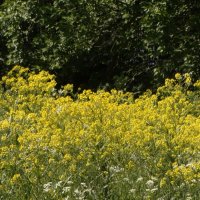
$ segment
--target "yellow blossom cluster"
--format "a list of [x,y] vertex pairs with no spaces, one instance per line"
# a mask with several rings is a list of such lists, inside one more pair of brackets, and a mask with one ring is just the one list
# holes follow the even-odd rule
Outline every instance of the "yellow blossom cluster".
[[200,79],[193,84],[189,74],[176,74],[175,79],[166,79],[165,84],[154,94],[149,90],[135,100],[133,94],[115,90],[108,92],[101,90],[94,92],[86,90],[76,95],[70,95],[73,91],[73,85],[66,85],[61,90],[56,89],[55,77],[44,71],[37,73],[30,71],[26,68],[15,66],[7,75],[2,78],[0,88],[0,199],[24,200],[29,199],[92,199],[118,199],[122,200],[143,199],[200,199]]

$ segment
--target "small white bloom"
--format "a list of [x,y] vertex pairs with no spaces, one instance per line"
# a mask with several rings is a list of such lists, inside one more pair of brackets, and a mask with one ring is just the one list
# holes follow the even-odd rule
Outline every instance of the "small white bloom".
[[161,197],[156,200],[165,200],[165,198],[163,197]]
[[124,168],[120,168],[119,166],[111,166],[110,168],[110,172],[114,173],[118,173],[124,171]]
[[151,179],[151,180],[156,181],[158,181],[158,178],[152,176]]
[[136,192],[136,188],[135,190],[134,188],[130,190],[129,193],[135,194],[134,193]]
[[78,188],[73,192],[76,194],[80,194],[81,193]]
[[60,182],[56,183],[55,188],[61,187],[62,181],[58,181]]
[[143,177],[139,177],[136,181],[136,183],[141,182],[143,181]]
[[73,181],[68,181],[67,184],[72,185],[73,183]]
[[192,198],[190,193],[187,193],[186,196],[186,200],[192,200]]
[[56,113],[60,113],[62,111],[62,107],[61,106],[57,107],[56,112]]
[[185,183],[183,183],[180,185],[180,189],[181,188],[185,187]]
[[85,188],[87,187],[86,183],[82,182],[84,183],[81,183],[81,186]]
[[147,187],[149,188],[153,188],[154,184],[154,181],[152,180],[148,180],[146,183]]
[[70,191],[71,187],[70,186],[66,186],[68,187],[64,187],[62,190],[62,193],[66,193]]
[[190,181],[193,183],[197,183],[197,180],[193,179]]
[[157,188],[153,188],[152,190],[151,188],[151,193],[153,193],[159,189]]
[[43,188],[44,192],[49,192],[47,191],[51,190],[52,186],[52,182],[48,182],[48,183],[43,185],[44,190]]

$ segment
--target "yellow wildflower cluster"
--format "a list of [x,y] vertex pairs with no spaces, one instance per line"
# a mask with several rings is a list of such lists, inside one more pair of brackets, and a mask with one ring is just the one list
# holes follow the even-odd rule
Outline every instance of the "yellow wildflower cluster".
[[164,86],[160,87],[155,95],[148,91],[135,100],[132,93],[125,93],[115,90],[108,92],[102,90],[95,92],[87,90],[75,96],[67,95],[73,91],[72,85],[67,85],[57,92],[54,76],[44,71],[37,73],[31,72],[26,68],[17,66],[2,78],[0,92],[0,199],[25,199],[128,199],[186,199],[190,197],[197,200],[200,196],[200,86],[199,81],[193,84],[189,75],[176,74],[175,79],[167,79]]

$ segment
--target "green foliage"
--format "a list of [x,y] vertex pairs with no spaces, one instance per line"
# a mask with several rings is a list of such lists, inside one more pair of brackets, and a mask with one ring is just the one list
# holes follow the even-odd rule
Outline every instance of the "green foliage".
[[193,71],[195,75],[200,76],[200,68],[199,63],[200,59],[198,51],[199,40],[200,14],[199,10],[200,8],[200,4],[196,1],[177,1],[165,0],[159,1],[150,1],[144,6],[145,14],[142,20],[142,25],[144,33],[144,44],[147,49],[149,54],[156,59],[157,65],[160,69],[158,70],[158,74],[163,72],[178,71],[186,72]]
[[126,1],[122,0],[118,1],[114,0],[78,0],[70,1],[58,0],[54,1],[36,0],[5,0],[0,6],[0,42],[2,43],[0,51],[0,61],[3,65],[12,66],[16,64],[20,64],[27,67],[45,69],[52,71],[57,74],[60,84],[68,82],[72,82],[79,86],[95,88],[95,87],[104,86],[109,82],[109,87],[117,87],[135,91],[141,91],[148,87],[152,87],[156,88],[166,77],[170,76],[175,72],[192,72],[196,77],[200,76],[199,39],[200,16],[199,12],[200,4],[195,0],[190,1],[154,0],[142,0]]

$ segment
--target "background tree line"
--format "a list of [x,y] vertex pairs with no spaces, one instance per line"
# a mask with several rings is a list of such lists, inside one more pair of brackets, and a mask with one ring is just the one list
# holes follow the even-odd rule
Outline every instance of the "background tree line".
[[34,70],[44,69],[56,74],[59,86],[66,83],[73,83],[77,87],[90,88],[95,89],[101,87],[124,89],[133,91],[137,93],[149,88],[154,88],[161,84],[163,80],[176,72],[190,72],[193,76],[200,77],[200,2],[196,0],[87,0],[5,0],[0,2],[0,56],[1,74],[14,65],[19,64],[23,66],[29,67]]

